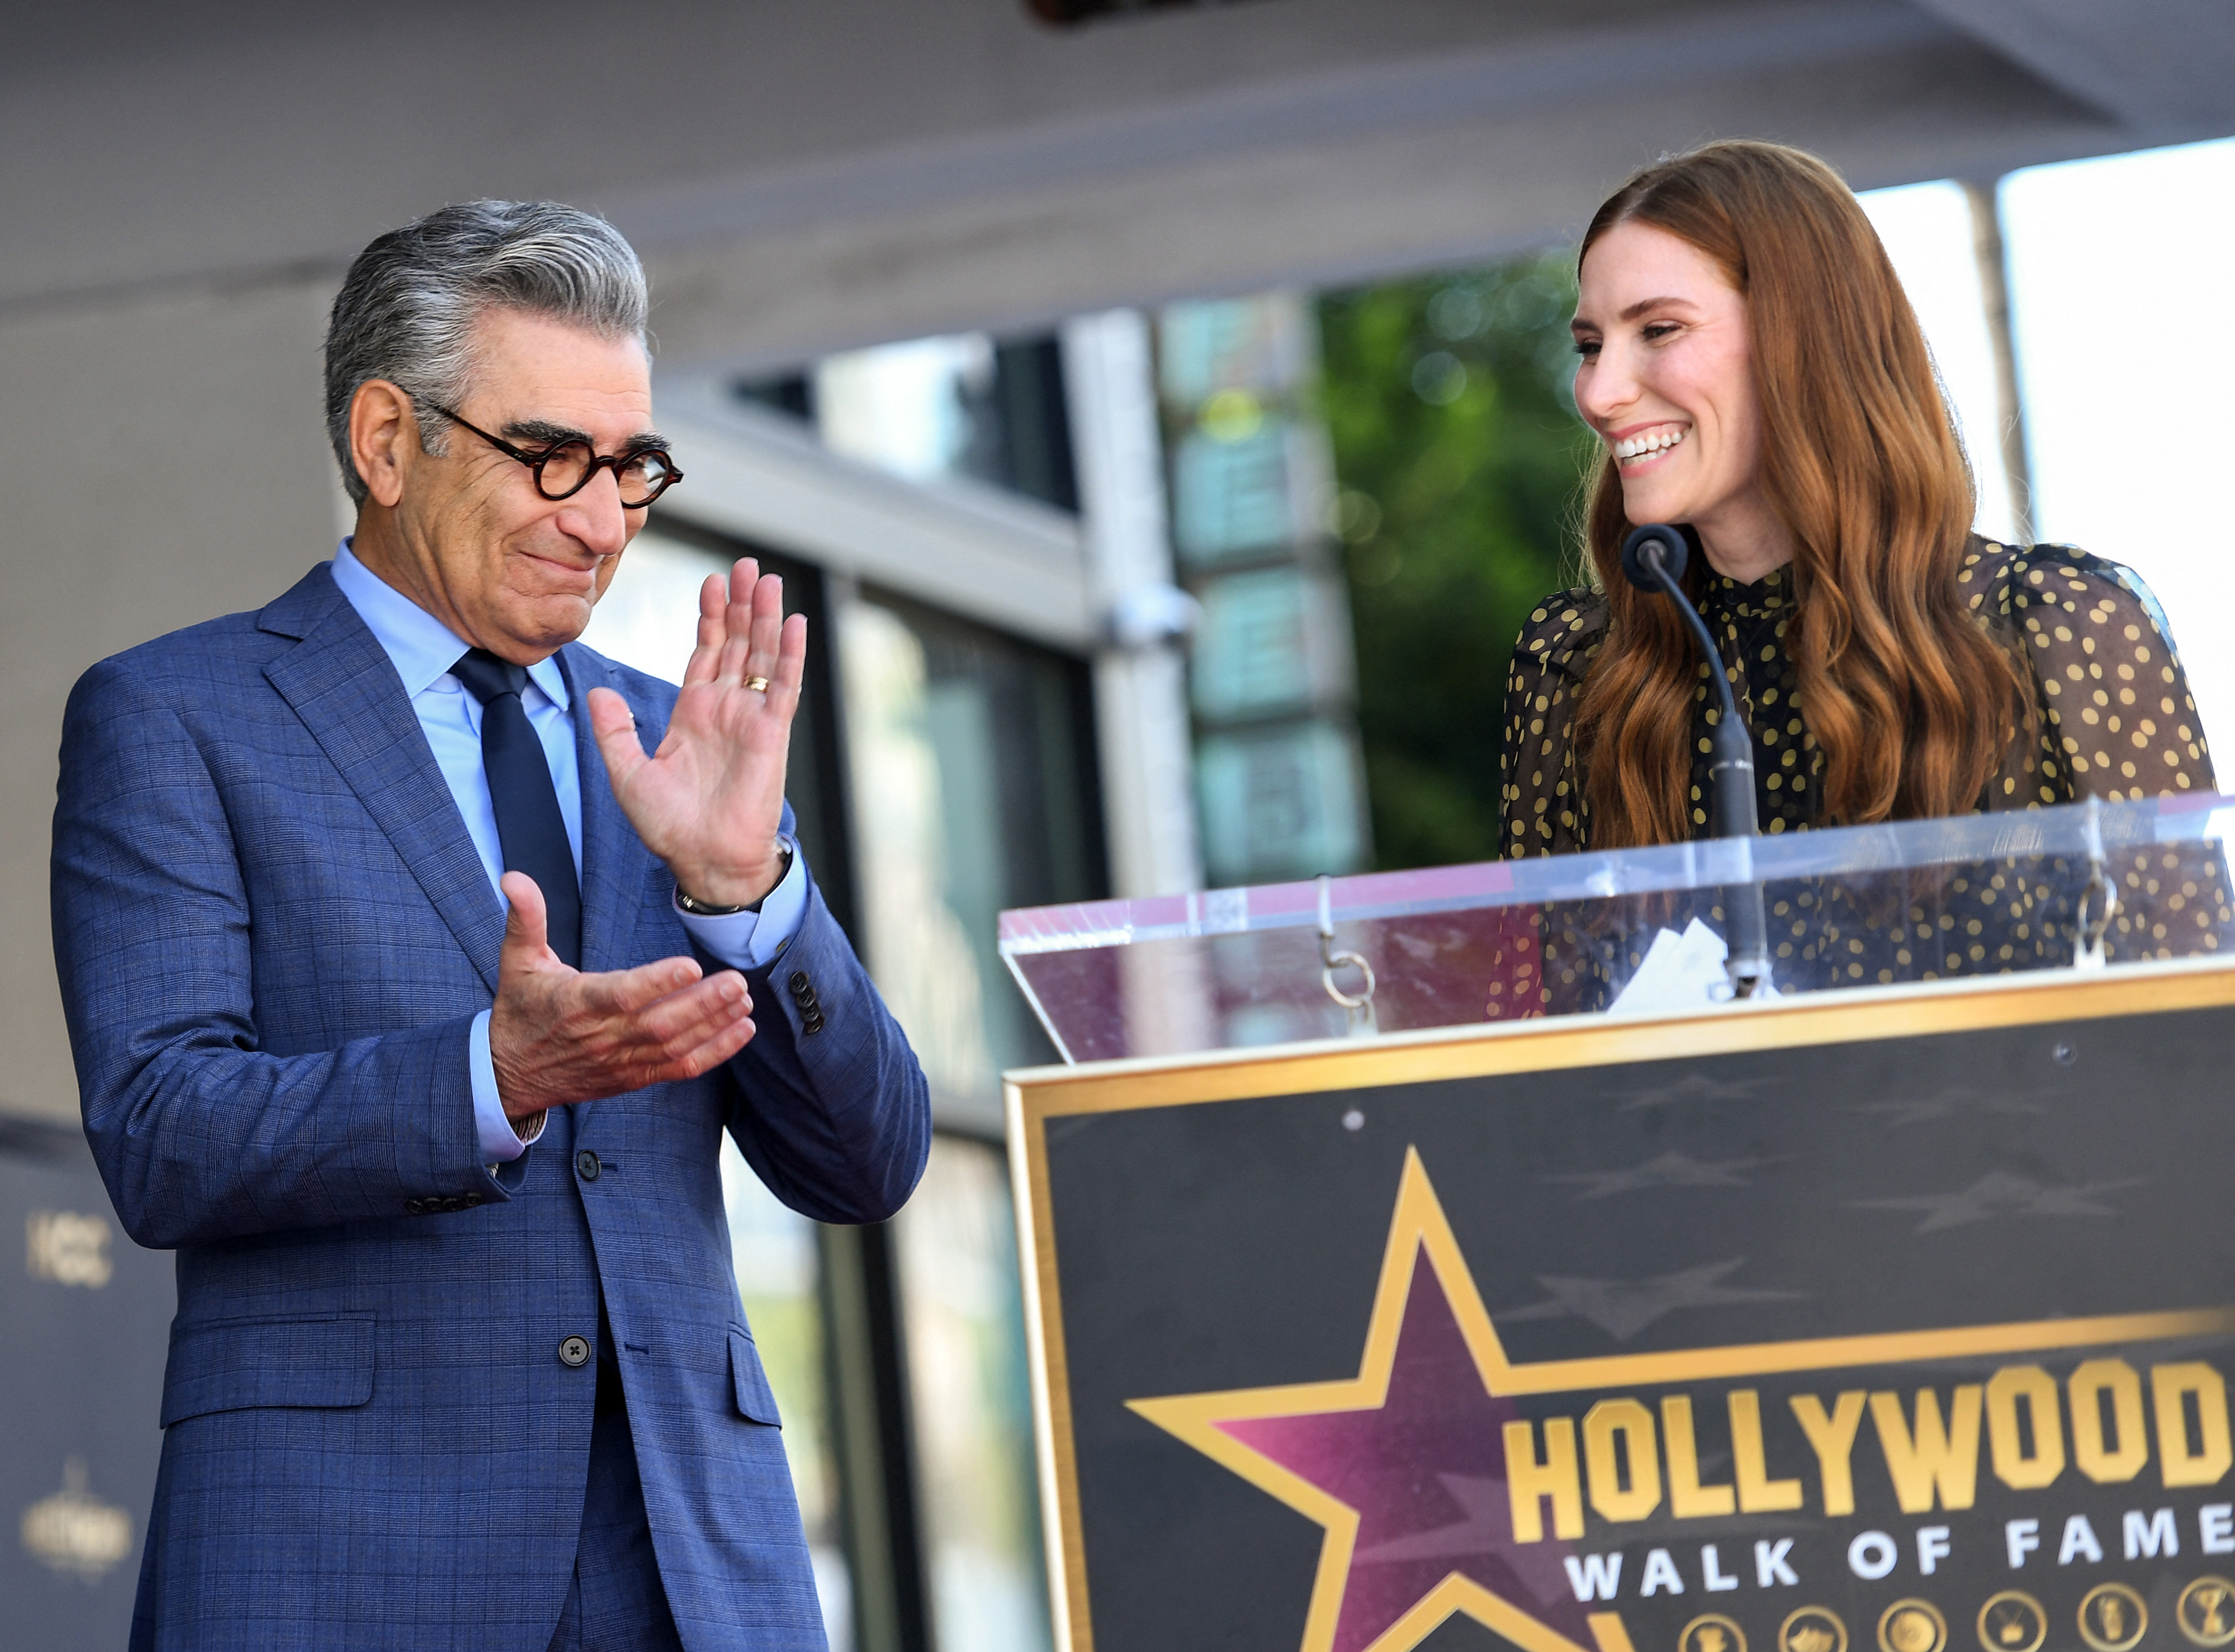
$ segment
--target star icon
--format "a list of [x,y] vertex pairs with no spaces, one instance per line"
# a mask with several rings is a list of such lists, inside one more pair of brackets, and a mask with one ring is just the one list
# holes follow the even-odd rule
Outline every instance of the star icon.
[[2051,1187],[2019,1174],[1998,1170],[1988,1173],[1966,1189],[1956,1192],[1850,1202],[1857,1208],[1926,1212],[1926,1218],[1914,1231],[1919,1234],[2008,1216],[2115,1216],[2119,1212],[2099,1200],[2099,1195],[2140,1185],[2146,1178],[2133,1178],[2075,1186]]
[[1728,1288],[1720,1282],[1746,1264],[1743,1257],[1634,1282],[1538,1275],[1537,1281],[1553,1300],[1500,1313],[1500,1321],[1513,1321],[1576,1317],[1588,1321],[1619,1341],[1625,1341],[1668,1313],[1681,1308],[1805,1299],[1806,1292]]
[[1632,1191],[1663,1187],[1749,1186],[1741,1172],[1755,1169],[1769,1162],[1760,1158],[1738,1159],[1710,1163],[1695,1160],[1679,1151],[1670,1151],[1627,1170],[1550,1175],[1539,1179],[1550,1183],[1583,1184],[1584,1190],[1577,1195],[1578,1201],[1596,1200]]
[[1672,1083],[1631,1092],[1622,1099],[1617,1111],[1625,1112],[1694,1101],[1717,1102],[1746,1099],[1769,1081],[1766,1079],[1717,1079],[1694,1071]]
[[1852,1109],[1858,1114],[1885,1116],[1889,1129],[1940,1119],[1966,1110],[2007,1115],[2038,1115],[2042,1110],[2038,1106],[2006,1095],[1985,1095],[1970,1085],[1947,1086],[1935,1095],[1865,1104]]
[[1562,1564],[1573,1545],[1560,1540],[1517,1543],[1512,1531],[1504,1459],[1506,1425],[1522,1420],[1508,1363],[1417,1155],[1409,1151],[1359,1374],[1353,1380],[1131,1401],[1130,1408],[1326,1526],[1302,1652],[1407,1652],[1455,1614],[1471,1617],[1529,1652],[1633,1652],[1618,1612],[1588,1612],[1576,1601]]

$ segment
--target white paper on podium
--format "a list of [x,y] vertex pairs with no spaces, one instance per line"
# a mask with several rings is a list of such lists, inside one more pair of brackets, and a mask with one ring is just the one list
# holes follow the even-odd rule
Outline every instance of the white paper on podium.
[[1664,927],[1659,929],[1635,973],[1605,1012],[1613,1017],[1690,1012],[1729,1001],[1732,993],[1724,964],[1728,953],[1725,941],[1697,918],[1694,918],[1681,934]]

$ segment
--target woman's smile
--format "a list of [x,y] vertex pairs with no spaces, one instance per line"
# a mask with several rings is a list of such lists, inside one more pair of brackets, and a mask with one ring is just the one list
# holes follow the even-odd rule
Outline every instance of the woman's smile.
[[1691,428],[1688,425],[1664,425],[1649,428],[1642,433],[1610,441],[1611,450],[1624,475],[1629,475],[1643,470],[1684,441]]

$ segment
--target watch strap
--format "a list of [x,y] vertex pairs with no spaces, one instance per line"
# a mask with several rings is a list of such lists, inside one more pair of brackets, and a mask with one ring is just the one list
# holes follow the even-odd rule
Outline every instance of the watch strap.
[[[724,906],[701,901],[682,890],[678,884],[675,895],[676,903],[684,911],[693,915],[710,917],[732,916],[747,912],[759,913],[766,896],[744,906]],[[780,885],[791,869],[794,852],[789,845],[779,844],[781,861],[777,884]]]

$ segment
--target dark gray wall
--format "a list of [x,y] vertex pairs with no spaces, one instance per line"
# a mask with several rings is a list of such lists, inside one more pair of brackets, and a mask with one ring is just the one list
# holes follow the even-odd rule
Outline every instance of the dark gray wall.
[[8,1356],[0,1361],[0,1418],[5,1418],[10,1446],[0,1455],[0,1516],[12,1540],[0,1544],[0,1641],[11,1647],[111,1652],[125,1644],[161,1436],[155,1424],[174,1292],[170,1255],[136,1249],[118,1228],[82,1137],[73,1131],[0,1126],[0,1235],[20,1250],[0,1264],[0,1323],[7,1327]]

